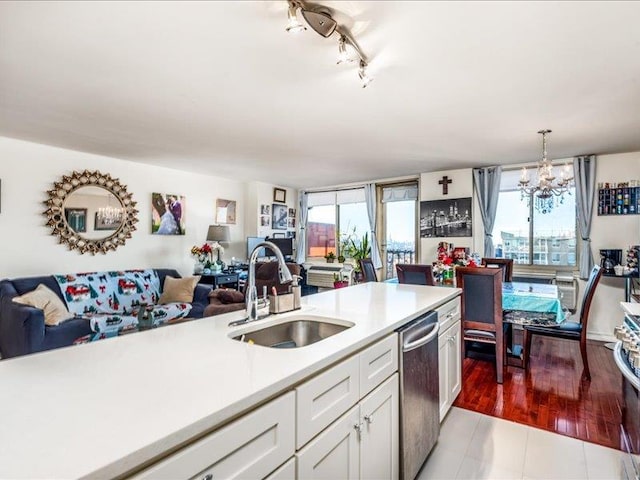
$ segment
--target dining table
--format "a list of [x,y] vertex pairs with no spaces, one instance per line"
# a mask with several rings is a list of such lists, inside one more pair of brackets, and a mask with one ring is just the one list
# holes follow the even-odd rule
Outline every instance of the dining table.
[[[533,325],[551,327],[559,325],[566,319],[567,311],[562,307],[557,285],[545,283],[523,282],[503,282],[502,290],[503,323],[505,332],[505,347],[507,351],[507,364],[511,366],[523,367],[524,349],[522,331],[524,326]],[[455,287],[455,281],[446,283],[437,283],[436,287]],[[385,280],[390,283],[398,283],[397,278]]]

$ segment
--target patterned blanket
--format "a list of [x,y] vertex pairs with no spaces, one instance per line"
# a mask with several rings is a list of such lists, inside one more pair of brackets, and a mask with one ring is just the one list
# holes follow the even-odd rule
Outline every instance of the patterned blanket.
[[89,339],[78,339],[82,341],[91,341],[117,335],[120,330],[137,327],[138,317],[146,310],[154,326],[176,318],[187,317],[192,305],[184,303],[172,303],[161,305],[155,305],[160,296],[160,281],[155,271],[151,269],[141,270],[114,271],[81,273],[69,275],[55,275],[69,311],[80,317],[88,319],[95,335],[91,335]]

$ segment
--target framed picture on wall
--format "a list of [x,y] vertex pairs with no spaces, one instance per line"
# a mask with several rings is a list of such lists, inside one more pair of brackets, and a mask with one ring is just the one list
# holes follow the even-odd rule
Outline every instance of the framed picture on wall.
[[185,196],[173,194],[152,193],[152,203],[151,208],[152,226],[151,233],[157,235],[185,235],[185,221],[186,207]]
[[216,202],[216,222],[219,224],[236,224],[236,201],[231,200],[217,199]]
[[94,221],[94,231],[102,231],[117,230],[120,226],[123,220],[113,221],[109,221],[109,219],[102,215],[97,212],[96,211]]
[[274,188],[274,200],[272,201],[276,202],[285,203],[286,201],[286,190],[278,188]]
[[272,204],[272,228],[276,230],[287,230],[287,218],[288,210],[286,205]]
[[260,208],[260,214],[263,215],[271,215],[271,207],[270,205],[266,205],[262,204]]
[[472,237],[472,197],[467,198],[449,199],[444,200],[424,201],[420,202],[420,237],[424,238],[441,237]]
[[260,225],[263,227],[267,227],[270,226],[271,221],[270,223],[271,217],[269,216],[262,216],[260,217],[261,221]]
[[78,233],[87,231],[87,208],[65,208],[64,210],[65,218],[68,224],[71,229]]
[[274,234],[273,232],[272,238],[285,238],[285,233],[283,232],[275,232]]

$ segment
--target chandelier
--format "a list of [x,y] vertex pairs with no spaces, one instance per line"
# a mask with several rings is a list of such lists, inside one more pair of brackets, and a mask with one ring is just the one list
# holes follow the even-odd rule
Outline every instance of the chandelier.
[[570,166],[567,163],[560,171],[560,178],[556,179],[551,162],[547,158],[547,134],[551,133],[551,130],[545,129],[537,132],[542,135],[542,158],[537,167],[537,182],[531,185],[529,173],[525,167],[523,167],[519,183],[519,189],[521,193],[521,200],[527,199],[527,205],[533,200],[535,209],[540,213],[545,214],[550,212],[556,206],[563,203],[565,193],[571,195],[569,189],[572,185],[573,177]]
[[122,223],[123,212],[123,208],[115,207],[109,205],[105,207],[100,207],[97,212],[98,217],[101,223],[105,225],[114,225]]

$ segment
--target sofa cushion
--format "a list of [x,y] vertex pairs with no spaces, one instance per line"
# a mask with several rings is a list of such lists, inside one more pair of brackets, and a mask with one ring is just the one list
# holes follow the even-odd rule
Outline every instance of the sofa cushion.
[[245,298],[243,294],[237,290],[229,289],[220,289],[219,293],[218,293],[217,297],[221,302],[225,304],[240,303],[244,302]]
[[44,314],[44,319],[45,325],[51,326],[55,326],[62,322],[73,318],[74,314],[69,312],[65,305],[60,299],[52,290],[43,284],[39,284],[33,291],[24,294],[13,298],[14,302],[35,307],[43,310]]
[[191,303],[193,300],[194,289],[200,280],[201,276],[196,276],[181,278],[174,278],[166,275],[163,287],[163,291],[158,302],[160,304],[165,304],[178,302],[187,303]]

